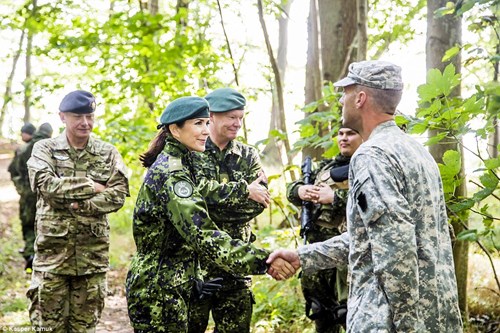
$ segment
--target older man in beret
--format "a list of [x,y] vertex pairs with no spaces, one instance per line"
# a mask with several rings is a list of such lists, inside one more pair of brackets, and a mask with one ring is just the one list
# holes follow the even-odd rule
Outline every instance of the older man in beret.
[[304,246],[295,251],[279,250],[271,255],[269,263],[276,257],[286,258],[297,267],[301,266],[304,271],[314,271],[348,264],[351,275],[348,305],[347,332],[462,332],[462,323],[459,309],[452,250],[443,191],[439,170],[433,158],[422,145],[399,129],[394,120],[394,114],[402,96],[401,68],[391,63],[380,61],[364,61],[350,64],[348,76],[334,84],[345,89],[341,101],[342,105],[343,124],[358,131],[365,141],[351,158],[349,179],[350,187],[347,208],[347,232],[323,242]]
[[95,98],[89,91],[77,90],[66,95],[60,104],[60,119],[65,125],[65,130],[56,138],[41,140],[34,145],[31,158],[27,162],[31,187],[37,194],[36,230],[35,251],[32,279],[27,295],[31,302],[29,309],[31,323],[35,329],[56,332],[94,332],[103,308],[106,291],[105,273],[108,269],[109,261],[109,226],[106,214],[119,210],[129,193],[126,167],[115,147],[91,136],[96,106]]
[[[242,94],[231,88],[219,88],[205,96],[210,105],[210,135],[207,141],[205,152],[196,154],[194,160],[197,187],[205,198],[210,216],[219,228],[227,233],[233,238],[241,239],[245,242],[252,242],[255,238],[251,231],[250,221],[260,214],[269,203],[270,197],[266,185],[267,181],[264,175],[257,150],[236,140],[245,112],[246,100]],[[205,332],[208,322],[210,310],[215,323],[215,332],[249,332],[254,300],[251,290],[251,277],[239,276],[225,272],[219,267],[207,263],[202,265],[206,280],[222,279],[222,287],[215,294],[193,303],[190,313],[189,333]]]

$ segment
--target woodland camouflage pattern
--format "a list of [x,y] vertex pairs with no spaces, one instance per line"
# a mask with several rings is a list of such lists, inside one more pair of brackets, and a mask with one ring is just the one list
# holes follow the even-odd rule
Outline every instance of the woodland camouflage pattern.
[[352,157],[350,169],[350,179],[351,189],[348,202],[348,232],[324,242],[307,245],[298,250],[303,270],[315,270],[348,264],[351,273],[348,306],[348,332],[462,332],[451,244],[441,179],[436,163],[424,147],[401,131],[392,120],[378,126]]
[[[198,185],[198,189],[203,195],[207,204],[209,215],[218,227],[229,234],[233,238],[241,239],[245,242],[253,242],[250,221],[264,211],[264,206],[248,198],[247,185],[255,180],[262,169],[257,149],[233,140],[229,142],[226,148],[221,151],[209,138],[206,144],[206,149],[204,153],[196,153],[194,160],[196,181]],[[190,315],[190,333],[205,332],[211,309],[218,332],[231,332],[244,333],[250,330],[253,301],[250,277],[236,276],[229,274],[207,261],[203,261],[202,266],[206,280],[218,277],[223,277],[222,287],[215,295],[202,301],[198,301],[193,305]]]
[[[259,249],[248,243],[235,239],[231,239],[227,233],[220,231],[208,216],[206,205],[202,196],[195,187],[194,181],[192,155],[181,143],[168,136],[164,150],[148,170],[139,193],[134,214],[133,230],[137,251],[132,261],[126,282],[129,316],[133,327],[139,330],[161,332],[187,332],[188,324],[188,315],[195,279],[202,278],[199,264],[200,260],[208,260],[228,272],[236,275],[255,274],[263,274],[267,271],[266,260],[269,255],[268,251]],[[181,187],[186,190],[179,191]]]
[[[330,308],[336,306],[340,303],[346,303],[348,294],[347,275],[347,270],[344,268],[333,268],[314,272],[302,272],[301,281],[302,291],[307,303],[311,304],[312,299],[315,299],[325,306]],[[308,244],[324,241],[338,235],[345,231],[347,194],[347,190],[339,189],[334,189],[335,194],[335,198],[332,204],[325,205],[319,204],[314,204],[312,212],[312,224],[307,234],[307,240]],[[329,159],[323,160],[319,163],[317,168],[312,171],[311,176],[311,181],[317,185],[321,184],[318,174],[331,169],[349,164],[350,158],[339,155],[334,159]],[[333,320],[332,315],[326,315],[315,320],[316,332],[321,333],[335,333],[340,331],[340,325],[332,325]],[[301,208],[302,202],[299,196],[298,192],[299,186],[305,185],[303,179],[287,184],[287,199],[296,206]]]
[[[100,140],[90,137],[85,149],[77,151],[68,144],[65,131],[56,138],[39,141],[33,146],[32,157],[27,162],[32,189],[38,193],[36,224],[35,259],[33,265],[34,272],[31,284],[27,294],[31,301],[30,310],[30,317],[35,327],[56,328],[53,332],[65,332],[67,328],[60,323],[69,322],[79,327],[78,332],[95,327],[103,307],[105,294],[105,273],[108,269],[109,245],[109,225],[106,214],[120,209],[129,193],[125,166],[119,153],[113,146]],[[70,313],[66,316],[58,305],[67,301],[72,303]],[[106,190],[100,193],[94,191],[94,181],[106,185]],[[76,210],[70,208],[71,202],[78,202],[80,208]],[[67,293],[71,287],[71,296]]]

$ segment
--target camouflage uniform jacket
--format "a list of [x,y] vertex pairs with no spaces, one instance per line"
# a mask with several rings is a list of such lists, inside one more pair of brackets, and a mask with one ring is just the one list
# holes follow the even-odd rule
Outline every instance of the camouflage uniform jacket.
[[41,140],[49,138],[48,136],[44,134],[37,131],[33,136],[31,141],[22,146],[19,151],[14,167],[18,175],[18,181],[21,187],[30,193],[34,193],[31,189],[30,184],[28,168],[27,163],[32,153],[33,148],[35,143]]
[[[28,167],[31,187],[38,194],[36,227],[34,270],[67,275],[82,275],[108,271],[109,225],[106,214],[120,209],[129,193],[125,166],[120,155],[114,146],[97,139],[90,137],[85,149],[77,151],[68,144],[65,131],[58,137],[39,141],[33,146],[32,156],[28,161]],[[106,185],[106,190],[97,194],[94,189],[94,181]],[[69,207],[72,202],[77,202],[80,209],[74,210]]]
[[264,274],[267,269],[265,261],[270,253],[237,239],[231,239],[227,233],[219,230],[209,217],[204,199],[195,187],[194,182],[192,155],[183,144],[168,136],[164,150],[148,170],[138,195],[134,214],[133,231],[137,249],[131,264],[127,280],[127,292],[130,304],[139,300],[141,292],[148,290],[154,293],[154,288],[174,287],[200,277],[198,255],[203,254],[206,259],[229,272],[240,274]]
[[[312,242],[325,240],[344,231],[346,219],[345,215],[347,200],[347,190],[343,189],[334,189],[335,196],[334,201],[330,204],[314,204],[312,214],[312,220],[315,224],[309,232],[308,239]],[[322,172],[329,172],[330,169],[342,166],[349,165],[350,157],[339,155],[332,159],[321,160],[317,168],[311,173],[311,183],[316,184],[322,183],[318,176]],[[305,185],[304,181],[301,179],[287,184],[287,199],[297,207],[301,207],[302,203],[298,193],[299,187]]]
[[[248,198],[247,185],[256,179],[262,168],[257,150],[252,147],[236,141],[230,141],[222,151],[208,138],[205,153],[195,153],[193,160],[195,177],[198,189],[205,199],[210,217],[220,229],[226,232],[233,238],[241,239],[246,242],[251,242],[252,235],[250,221],[264,211],[264,206]],[[221,276],[229,279],[228,274],[208,263],[209,277]]]
[[22,176],[19,170],[19,157],[20,155],[32,141],[31,140],[22,145],[16,149],[15,154],[11,162],[8,167],[8,172],[10,173],[10,177],[14,184],[17,192],[21,195],[30,189],[29,184],[23,184],[21,180]]
[[348,216],[348,232],[324,242],[307,245],[299,249],[300,260],[305,270],[316,270],[342,265],[348,262],[351,275],[347,325],[350,332],[462,332],[451,244],[441,179],[436,163],[424,147],[401,131],[392,120],[378,126],[352,157],[349,182],[351,186],[347,208]]

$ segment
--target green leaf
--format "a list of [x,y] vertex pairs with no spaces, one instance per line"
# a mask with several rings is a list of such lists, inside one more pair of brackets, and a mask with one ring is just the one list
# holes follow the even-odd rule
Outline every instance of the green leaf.
[[455,56],[460,52],[460,47],[456,46],[453,47],[447,50],[442,58],[442,62],[446,62],[448,61]]
[[317,134],[317,129],[311,124],[306,124],[302,126],[300,130],[300,135],[302,138],[306,138],[311,136]]
[[435,144],[442,140],[442,139],[446,137],[447,133],[446,132],[442,132],[432,137],[424,143],[426,144],[424,145],[430,146]]
[[417,123],[412,126],[412,128],[411,132],[414,134],[420,134],[424,133],[427,129],[428,128],[428,124],[425,122],[420,122],[422,123]]
[[493,193],[494,189],[495,188],[489,188],[487,187],[473,194],[473,195],[472,199],[476,202],[480,202],[486,198]]
[[465,230],[461,232],[457,235],[457,240],[469,241],[473,242],[478,240],[477,230],[475,229],[471,229],[469,230]]
[[495,190],[499,182],[498,178],[494,176],[491,172],[490,172],[483,174],[480,178],[481,183],[487,188],[489,188],[493,190]]
[[443,162],[454,174],[455,175],[459,173],[461,168],[461,156],[459,152],[454,150],[449,150],[444,153],[443,158]]
[[493,219],[490,217],[483,217],[483,226],[484,224],[485,228],[490,229],[493,227]]
[[494,159],[489,159],[484,161],[485,166],[488,170],[492,170],[496,169],[500,167],[500,158],[492,158]]
[[471,208],[475,205],[475,201],[471,199],[466,199],[461,202],[450,205],[449,208],[452,212],[456,213],[461,212],[467,210]]

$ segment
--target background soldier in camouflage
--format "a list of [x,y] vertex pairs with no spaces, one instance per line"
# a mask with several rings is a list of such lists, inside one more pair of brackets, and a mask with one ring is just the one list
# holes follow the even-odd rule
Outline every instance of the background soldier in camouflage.
[[28,161],[28,166],[31,186],[38,196],[36,219],[35,257],[31,284],[27,294],[31,302],[29,309],[31,322],[36,330],[49,330],[53,332],[94,332],[103,308],[106,291],[105,273],[108,269],[109,261],[109,225],[106,214],[120,209],[129,193],[125,166],[120,155],[114,146],[90,136],[94,122],[95,98],[91,93],[77,89],[64,97],[59,108],[61,121],[65,124],[66,130],[56,138],[39,141],[33,147],[32,156]]
[[31,142],[31,141],[36,128],[32,123],[25,123],[21,128],[21,139],[25,144],[17,148],[15,152],[12,160],[8,167],[8,171],[17,191],[20,196],[19,205],[19,219],[21,223],[23,238],[25,242],[25,246],[18,252],[22,254],[26,261],[26,268],[29,268],[29,248],[26,249],[27,236],[29,240],[28,229],[28,223],[25,222],[25,214],[26,208],[25,201],[23,198],[26,192],[31,191],[29,183],[26,183],[21,180],[22,176],[18,169],[19,159],[19,155],[27,143]]
[[[314,202],[311,223],[311,227],[307,233],[306,237],[308,244],[324,241],[345,231],[347,194],[347,189],[329,186],[330,177],[323,177],[324,174],[329,175],[331,169],[348,165],[351,157],[362,142],[361,136],[355,131],[349,128],[341,127],[338,132],[337,141],[341,153],[334,158],[321,161],[311,175],[311,180],[314,184],[306,185],[302,179],[288,184],[287,189],[287,197],[289,201],[300,208],[303,200]],[[347,268],[340,267],[316,272],[303,272],[301,276],[301,285],[306,304],[306,313],[310,319],[315,320],[316,332],[321,333],[339,333],[341,326],[345,326],[347,307],[348,286],[347,281]]]
[[[254,241],[250,221],[261,213],[269,205],[270,196],[268,190],[259,182],[266,182],[258,154],[256,149],[235,140],[244,118],[246,99],[236,90],[229,88],[219,88],[205,96],[210,105],[210,135],[207,141],[205,152],[196,154],[194,160],[196,180],[198,189],[205,199],[210,217],[220,229],[228,233],[232,238],[236,238],[248,243]],[[203,260],[202,269],[206,271],[205,279],[222,278],[222,288],[211,296],[194,302],[190,312],[189,325],[189,333],[202,333],[206,330],[211,310],[215,325],[215,332],[249,333],[254,300],[251,288],[251,278],[226,272],[214,264]]]
[[18,185],[22,192],[20,192],[20,212],[23,238],[25,242],[25,246],[23,250],[23,255],[26,261],[25,269],[32,268],[32,263],[34,256],[35,227],[36,207],[37,198],[36,194],[30,187],[29,177],[27,163],[31,155],[35,143],[43,139],[51,138],[53,130],[49,123],[43,123],[34,134],[30,141],[20,148],[14,163],[12,167],[13,167],[18,175]]
[[347,325],[348,332],[462,332],[451,244],[441,179],[438,168],[432,157],[422,145],[399,129],[393,120],[397,105],[400,101],[403,85],[399,66],[378,60],[350,64],[348,76],[334,84],[345,88],[342,100],[344,125],[357,130],[365,141],[351,158],[349,179],[350,187],[347,209],[348,232],[327,241],[304,246],[295,251],[280,250],[270,256],[269,263],[276,257],[286,258],[296,267],[301,266],[306,271],[342,266],[348,263],[351,275]]
[[[221,285],[214,281],[201,281],[200,260],[208,260],[234,274],[264,274],[268,269],[265,263],[269,253],[241,240],[230,238],[228,234],[219,230],[208,215],[206,205],[202,196],[195,186],[194,179],[194,166],[192,162],[192,151],[205,151],[205,144],[208,137],[208,101],[199,97],[182,97],[170,103],[161,116],[158,135],[151,143],[148,151],[141,156],[141,161],[148,169],[143,183],[139,192],[134,213],[133,230],[137,251],[132,260],[126,281],[126,287],[129,317],[136,332],[187,332],[191,303],[195,297],[200,298],[209,296]],[[293,267],[284,265],[283,261],[273,267],[283,278],[294,273]]]

